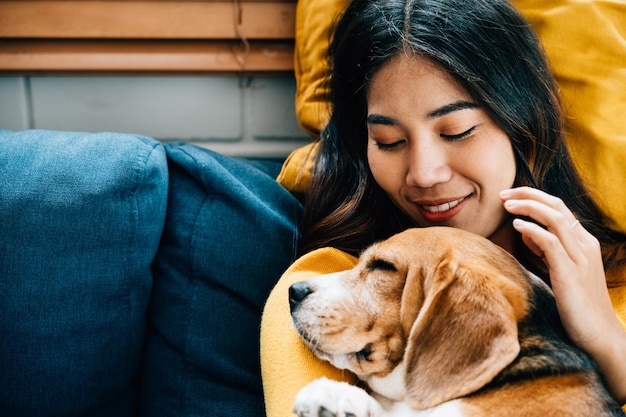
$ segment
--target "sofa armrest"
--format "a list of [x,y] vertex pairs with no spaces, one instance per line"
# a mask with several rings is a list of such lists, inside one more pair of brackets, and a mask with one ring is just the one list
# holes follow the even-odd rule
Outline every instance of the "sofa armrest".
[[0,414],[26,416],[113,416],[131,415],[137,407],[139,392],[138,380],[146,326],[146,314],[152,288],[151,266],[163,230],[168,188],[167,165],[163,146],[152,139],[134,135],[107,133],[95,134],[33,130],[21,132],[0,131],[0,237],[0,333],[3,339],[0,357]]

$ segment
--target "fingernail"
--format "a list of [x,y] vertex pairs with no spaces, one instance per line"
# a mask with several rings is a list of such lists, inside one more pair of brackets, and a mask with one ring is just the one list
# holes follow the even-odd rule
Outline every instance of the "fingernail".
[[504,206],[508,209],[512,209],[516,207],[518,204],[517,200],[508,200],[504,202]]
[[499,194],[501,198],[506,198],[510,196],[512,192],[511,191],[510,189],[504,189],[506,190],[501,190]]
[[516,229],[524,226],[526,222],[523,220],[518,218],[514,218],[512,223],[514,228],[516,228]]

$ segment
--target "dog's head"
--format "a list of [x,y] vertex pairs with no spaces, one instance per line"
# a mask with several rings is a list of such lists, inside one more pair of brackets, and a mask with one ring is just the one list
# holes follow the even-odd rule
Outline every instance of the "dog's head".
[[349,271],[321,276],[292,285],[288,293],[294,325],[310,349],[319,357],[342,369],[348,369],[366,381],[379,380],[387,376],[402,363],[404,371],[404,400],[415,408],[424,409],[473,392],[485,385],[517,356],[519,349],[517,322],[526,315],[529,304],[530,283],[525,269],[508,253],[486,239],[458,229],[442,227],[407,230],[369,248],[362,254],[357,265]]

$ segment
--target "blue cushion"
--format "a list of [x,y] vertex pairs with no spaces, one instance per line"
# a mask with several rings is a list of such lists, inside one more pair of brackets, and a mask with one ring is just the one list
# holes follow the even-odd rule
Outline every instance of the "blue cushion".
[[167,198],[167,164],[163,147],[153,139],[132,135],[108,133],[94,134],[34,130],[20,132],[0,131],[0,336],[0,416],[128,416],[137,412],[140,364],[145,332],[147,308],[152,286],[151,264],[157,249],[164,222]]
[[259,358],[259,333],[262,308],[273,285],[294,258],[299,238],[297,226],[301,210],[299,203],[271,177],[247,163],[186,144],[177,143],[166,146],[170,172],[170,190],[165,230],[155,262],[154,292],[149,314],[150,323],[145,361],[141,412],[145,416],[218,416],[245,417],[264,416],[264,411]]

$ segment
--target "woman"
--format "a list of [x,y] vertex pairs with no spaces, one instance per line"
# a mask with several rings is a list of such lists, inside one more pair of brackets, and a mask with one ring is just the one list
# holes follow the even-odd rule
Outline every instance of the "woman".
[[332,112],[329,124],[321,136],[305,204],[302,254],[306,254],[283,277],[267,303],[262,332],[262,359],[268,417],[287,415],[294,394],[308,381],[322,375],[342,376],[314,361],[291,333],[285,286],[314,274],[346,269],[364,247],[407,228],[443,225],[462,228],[486,237],[508,250],[523,264],[552,285],[563,323],[572,339],[599,363],[613,396],[623,404],[626,400],[626,335],[612,307],[606,287],[626,286],[626,237],[605,227],[605,218],[584,187],[573,166],[564,141],[563,119],[556,86],[539,42],[527,23],[507,2],[490,0],[372,0],[351,2],[337,26],[331,47],[330,99]]

